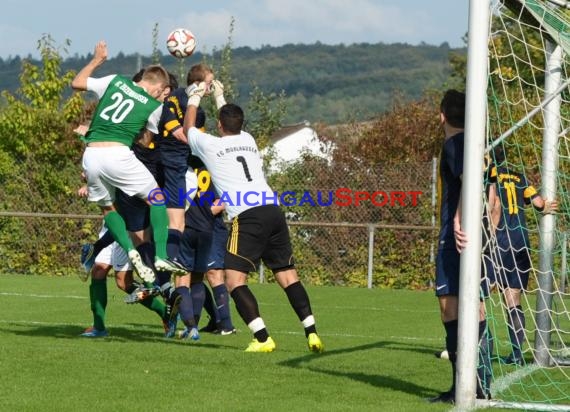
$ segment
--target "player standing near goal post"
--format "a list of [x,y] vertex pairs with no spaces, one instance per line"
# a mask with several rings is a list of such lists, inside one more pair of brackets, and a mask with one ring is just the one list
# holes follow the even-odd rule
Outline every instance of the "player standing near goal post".
[[155,277],[153,270],[144,264],[127,232],[124,221],[113,205],[115,197],[115,189],[119,189],[128,195],[139,197],[150,205],[150,217],[156,249],[155,268],[162,271],[184,272],[184,269],[169,260],[166,249],[168,219],[165,206],[152,204],[148,198],[158,186],[153,176],[148,170],[135,156],[130,149],[140,130],[149,141],[158,130],[157,126],[162,112],[162,104],[158,99],[169,84],[168,73],[160,66],[150,66],[144,71],[141,81],[137,83],[128,78],[117,75],[111,75],[101,78],[91,78],[92,73],[107,60],[107,45],[102,41],[96,44],[93,58],[77,75],[72,82],[73,89],[81,91],[94,91],[100,99],[85,139],[87,144],[83,157],[82,164],[87,180],[90,201],[97,203],[103,211],[105,223],[115,239],[128,254],[129,259],[142,279],[149,282],[154,281]]
[[[226,104],[219,109],[218,126],[221,138],[204,133],[194,127],[197,108],[206,90],[206,85],[202,82],[198,87],[189,89],[189,100],[184,125],[192,152],[204,162],[212,177],[212,181],[226,207],[229,217],[233,219],[225,260],[226,285],[236,305],[237,311],[254,335],[254,339],[244,351],[249,352],[272,352],[276,347],[274,340],[270,337],[259,311],[257,300],[246,284],[248,273],[256,270],[261,260],[272,270],[277,281],[284,290],[291,305],[304,327],[310,352],[323,352],[323,345],[318,335],[308,295],[298,276],[294,263],[289,233],[284,214],[278,206],[277,197],[265,180],[258,148],[252,136],[242,130],[244,115],[240,107],[233,104]],[[237,202],[237,192],[255,194],[249,202]],[[213,97],[223,93],[223,85],[219,82],[213,82]]]
[[[440,119],[445,135],[439,167],[440,231],[439,231],[435,286],[440,308],[441,318],[446,332],[445,343],[452,369],[452,384],[450,389],[429,400],[431,402],[441,402],[454,403],[458,336],[458,307],[460,264],[460,256],[459,251],[465,244],[467,240],[459,225],[459,212],[462,184],[464,145],[465,94],[455,90],[448,90],[444,95],[440,107]],[[477,398],[490,398],[489,392],[491,376],[489,357],[490,337],[487,331],[484,304],[481,303],[479,326],[480,351],[478,373]],[[485,352],[485,356],[481,356],[481,352]]]
[[506,165],[503,149],[499,147],[494,150],[494,159],[496,166],[491,169],[491,181],[495,182],[499,200],[500,210],[496,224],[496,235],[498,251],[498,266],[497,281],[507,308],[507,318],[508,330],[512,351],[510,355],[500,358],[503,363],[523,365],[522,347],[525,339],[525,315],[521,305],[521,292],[526,289],[532,267],[530,256],[530,244],[524,209],[525,205],[531,204],[537,210],[545,214],[556,212],[558,205],[556,201],[543,199],[534,187],[530,185],[524,175],[513,170]]

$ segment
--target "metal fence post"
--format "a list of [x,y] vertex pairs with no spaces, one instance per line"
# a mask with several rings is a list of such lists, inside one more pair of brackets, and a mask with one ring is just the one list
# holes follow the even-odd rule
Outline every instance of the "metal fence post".
[[374,242],[374,238],[375,226],[371,223],[368,227],[369,236],[368,249],[368,266],[367,270],[368,274],[367,279],[367,286],[370,290],[372,288],[373,272],[373,262]]
[[[431,186],[432,192],[431,205],[432,209],[431,224],[435,231],[435,229],[437,220],[435,215],[438,213],[437,206],[437,188],[438,158],[433,156],[432,161],[432,173]],[[433,264],[435,261],[435,246],[438,239],[437,237],[433,237],[430,246],[430,253],[429,262]],[[433,281],[430,277],[429,284],[430,287],[434,287]]]
[[[431,224],[434,229],[436,225],[437,201],[437,160],[439,160],[435,157],[433,157],[432,162],[432,175],[431,183],[432,194],[431,201],[432,213],[431,220]],[[430,261],[432,264],[435,260],[435,240],[432,241],[430,248]]]

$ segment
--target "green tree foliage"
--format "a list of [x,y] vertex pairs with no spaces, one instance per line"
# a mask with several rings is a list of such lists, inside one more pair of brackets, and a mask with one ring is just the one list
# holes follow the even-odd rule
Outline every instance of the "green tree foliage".
[[[449,56],[449,61],[451,68],[451,73],[448,86],[449,87],[457,90],[464,91],[466,86],[467,66],[467,54],[455,51],[450,51]],[[463,39],[466,45],[467,43],[467,35]]]
[[[529,25],[521,25],[511,12],[505,11],[504,15],[492,17],[494,34],[490,39],[490,69],[488,95],[490,143],[507,131],[517,122],[525,117],[530,110],[539,105],[544,97],[544,91],[546,52],[538,22],[527,17]],[[527,122],[511,136],[504,140],[502,144],[510,164],[536,182],[540,181],[539,170],[540,156],[536,155],[538,134],[543,126],[542,116],[536,115]],[[524,163],[525,169],[520,169]]]
[[37,66],[27,60],[23,61],[19,88],[14,95],[4,90],[2,95],[6,103],[0,114],[0,149],[13,154],[23,159],[27,156],[40,156],[40,159],[55,160],[67,152],[67,143],[64,138],[66,131],[69,136],[68,122],[79,117],[82,110],[83,101],[80,95],[74,95],[70,98],[64,98],[64,91],[69,85],[76,73],[71,70],[62,75],[61,70],[62,58],[51,37],[45,36],[37,43],[42,57],[41,66]]
[[152,63],[155,64],[160,64],[160,59],[161,55],[158,46],[159,25],[160,24],[156,23],[153,27],[152,36]]
[[[50,37],[45,35],[38,44],[42,59],[38,66],[27,60],[23,60],[19,87],[14,94],[4,91],[5,104],[0,107],[0,182],[4,194],[0,198],[0,210],[24,212],[44,212],[59,213],[71,210],[79,213],[82,209],[81,204],[74,195],[79,183],[79,156],[82,150],[82,144],[72,131],[72,124],[77,124],[82,115],[83,101],[79,94],[65,97],[65,91],[75,75],[74,71],[61,72],[62,59],[60,52]],[[69,246],[60,237],[62,232],[70,233],[77,230],[76,222],[69,221],[43,220],[40,224],[34,219],[19,220],[0,218],[0,258],[9,263],[8,270],[27,272],[46,272],[59,275],[65,271],[58,266],[62,253],[69,253]],[[44,252],[40,253],[35,246],[41,244],[48,244]]]
[[271,135],[282,126],[282,122],[287,111],[287,107],[285,97],[285,92],[265,94],[257,85],[253,89],[250,93],[250,99],[247,108],[247,122],[246,129],[255,137],[260,150],[268,146]]
[[[244,105],[246,120],[245,129],[255,137],[258,145],[262,149],[268,145],[269,138],[275,131],[281,127],[286,114],[286,95],[284,91],[267,93],[253,82],[250,89],[247,101],[240,100],[237,87],[239,83],[234,75],[233,38],[235,19],[231,18],[227,42],[219,52],[214,49],[210,57],[204,55],[204,62],[210,65],[214,70],[217,79],[224,84],[224,95],[227,101]],[[209,119],[210,130],[215,130],[215,120],[217,116],[217,109],[210,99],[205,105]],[[240,71],[237,75],[241,77],[244,73]]]

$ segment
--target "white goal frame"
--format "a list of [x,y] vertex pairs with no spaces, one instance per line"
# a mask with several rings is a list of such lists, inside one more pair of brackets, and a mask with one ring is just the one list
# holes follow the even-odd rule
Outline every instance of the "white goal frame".
[[[479,308],[480,267],[481,257],[481,220],[483,205],[483,185],[481,173],[485,149],[487,118],[487,90],[489,70],[488,53],[488,43],[491,2],[496,0],[469,0],[469,11],[465,135],[463,187],[461,203],[462,211],[461,225],[469,240],[466,249],[461,253],[459,308],[458,351],[455,401],[459,410],[472,409],[476,406],[487,406],[536,410],[570,410],[568,405],[556,405],[476,400]],[[545,96],[542,104],[544,115],[544,129],[542,149],[542,196],[553,200],[557,194],[556,179],[558,169],[558,141],[560,133],[560,112],[561,100],[560,91],[568,87],[568,81],[562,84],[561,65],[563,53],[561,46],[548,42],[545,84]],[[556,242],[555,235],[556,219],[554,215],[544,215],[539,220],[540,246],[538,283],[540,292],[537,297],[537,331],[535,337],[535,364],[537,368],[551,366],[554,362],[551,354],[550,341],[551,320],[548,313],[552,306],[553,276],[553,250]],[[552,5],[570,8],[570,2],[559,0],[548,0]],[[516,128],[517,124],[494,142],[487,150],[495,146]]]

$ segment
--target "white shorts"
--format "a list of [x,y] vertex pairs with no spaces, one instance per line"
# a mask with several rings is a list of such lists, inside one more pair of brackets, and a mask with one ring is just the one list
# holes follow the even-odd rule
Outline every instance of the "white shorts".
[[89,194],[88,200],[96,203],[101,206],[110,206],[115,198],[115,188],[120,189],[129,196],[136,196],[146,201],[150,192],[158,186],[150,171],[137,159],[132,151],[126,146],[112,146],[108,147],[87,147],[83,153],[82,166],[86,175]]
[[[113,242],[113,243],[105,248],[99,253],[95,259],[95,263],[99,263],[112,266],[115,272],[124,271],[128,271],[133,270],[127,254],[121,246],[117,242]],[[106,227],[103,227],[99,234],[99,238],[103,236],[107,229]]]

